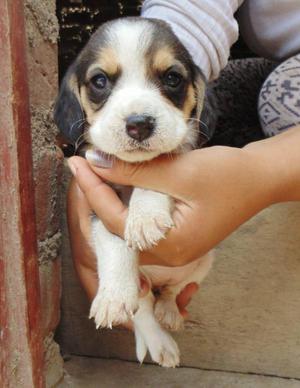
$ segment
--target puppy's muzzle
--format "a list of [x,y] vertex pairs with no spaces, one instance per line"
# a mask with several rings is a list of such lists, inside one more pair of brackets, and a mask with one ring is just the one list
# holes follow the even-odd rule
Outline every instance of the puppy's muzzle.
[[150,137],[153,133],[155,128],[155,120],[152,116],[144,115],[131,115],[127,117],[126,122],[126,131],[129,136],[135,140],[139,142],[141,142],[146,139]]

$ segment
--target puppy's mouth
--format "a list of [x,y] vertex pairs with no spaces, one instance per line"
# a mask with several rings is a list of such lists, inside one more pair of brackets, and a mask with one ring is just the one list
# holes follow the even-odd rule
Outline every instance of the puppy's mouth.
[[125,149],[121,152],[128,153],[132,153],[143,152],[147,153],[155,151],[153,150],[152,150],[147,147],[138,146],[138,147],[127,149]]

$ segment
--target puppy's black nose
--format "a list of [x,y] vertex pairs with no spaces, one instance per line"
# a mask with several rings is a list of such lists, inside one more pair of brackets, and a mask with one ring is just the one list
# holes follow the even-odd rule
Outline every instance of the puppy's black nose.
[[145,115],[132,115],[127,118],[126,123],[126,130],[128,135],[139,142],[141,142],[146,139],[150,137],[153,132],[155,124],[155,120],[153,117]]

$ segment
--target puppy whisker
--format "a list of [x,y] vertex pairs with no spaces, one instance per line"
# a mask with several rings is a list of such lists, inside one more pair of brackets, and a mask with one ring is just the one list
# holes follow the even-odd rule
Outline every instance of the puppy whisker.
[[[207,132],[210,132],[208,125],[203,121],[199,119],[194,118],[190,118],[189,121],[194,121],[198,122],[204,126],[206,128]],[[197,132],[198,133],[199,133],[207,138],[208,141],[209,139],[209,138],[207,134],[208,133],[202,132],[200,128],[195,129],[191,128],[191,130],[193,130]]]
[[87,119],[83,118],[81,119],[80,119],[76,121],[73,123],[72,124],[70,128],[69,133],[69,134],[72,139],[72,132],[74,128],[76,125],[76,124],[80,123],[77,128],[77,129],[81,128],[81,126],[85,124],[86,120]]
[[84,143],[86,139],[85,138],[86,134],[84,131],[78,138],[75,143],[74,152],[74,154],[75,156],[80,146]]

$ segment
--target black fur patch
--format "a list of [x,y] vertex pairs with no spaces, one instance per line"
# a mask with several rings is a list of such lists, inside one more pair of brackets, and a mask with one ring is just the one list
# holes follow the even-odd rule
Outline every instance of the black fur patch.
[[74,73],[74,68],[71,66],[62,82],[59,94],[55,105],[54,112],[54,120],[57,126],[60,130],[64,137],[69,141],[74,144],[79,137],[82,133],[84,129],[84,121],[85,117],[80,104],[76,95],[70,86],[70,81],[71,77]]
[[[69,69],[64,77],[60,87],[60,91],[55,105],[54,114],[54,121],[65,138],[73,144],[75,144],[80,135],[81,136],[85,129],[84,121],[85,115],[77,96],[71,88],[71,79],[77,84],[72,86],[77,89],[79,95],[80,88],[87,83],[86,76],[87,70],[96,60],[97,55],[100,53],[101,47],[105,47],[106,42],[105,35],[105,28],[101,26],[90,39],[87,45],[83,49]],[[103,104],[107,98],[107,94],[103,98]],[[100,104],[100,99],[97,99],[97,104]]]

